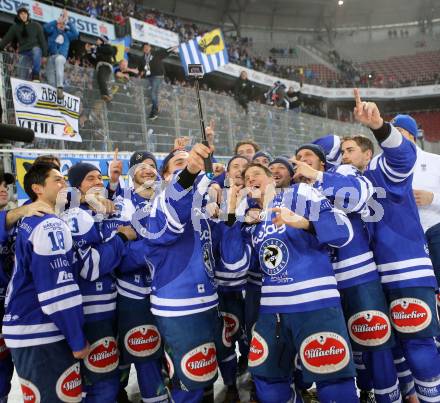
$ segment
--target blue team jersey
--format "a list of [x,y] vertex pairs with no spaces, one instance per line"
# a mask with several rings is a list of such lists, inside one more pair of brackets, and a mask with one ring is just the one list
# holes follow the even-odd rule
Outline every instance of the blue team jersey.
[[323,192],[336,207],[343,209],[347,214],[353,228],[353,239],[348,245],[338,248],[331,248],[331,259],[339,289],[351,287],[380,279],[370,246],[370,241],[366,227],[362,219],[362,214],[364,214],[367,208],[367,204],[374,193],[374,188],[371,182],[366,178],[354,167],[350,165],[340,165],[342,166],[332,168],[323,174],[323,180],[317,187]]
[[16,243],[14,272],[8,287],[5,303],[6,311],[3,322],[3,332],[7,346],[11,348],[27,347],[51,343],[65,339],[74,352],[85,348],[85,340],[82,329],[84,321],[81,293],[77,283],[78,278],[77,261],[74,254],[72,238],[70,231],[63,221],[51,214],[43,217],[31,217],[23,219],[18,225]]
[[[307,311],[340,305],[339,294],[328,252],[328,244],[338,247],[348,244],[353,237],[353,230],[345,214],[334,209],[328,200],[317,190],[306,184],[298,184],[283,192],[274,199],[269,207],[283,206],[289,208],[312,222],[312,231],[299,230],[285,225],[278,227],[271,222],[275,214],[266,211],[262,213],[262,221],[252,226],[249,232],[242,231],[240,222],[235,224],[235,238],[231,239],[231,247],[224,251],[224,259],[231,263],[240,259],[247,244],[251,244],[253,251],[259,262],[263,277],[260,313],[281,313]],[[239,238],[246,234],[251,235],[249,239],[240,242]]]
[[[368,228],[371,233],[372,240],[371,245],[380,275],[383,286],[387,289],[410,287],[431,287],[436,288],[436,281],[429,256],[425,237],[420,222],[418,211],[412,191],[412,180],[417,154],[415,145],[403,137],[398,130],[391,126],[391,132],[388,138],[381,143],[382,153],[372,159],[364,174],[372,182],[376,189],[374,197],[375,204],[370,204],[372,212],[371,216],[368,220]],[[378,216],[380,220],[373,220]]]
[[61,219],[69,226],[72,234],[74,246],[80,257],[80,272],[79,285],[83,296],[84,314],[87,322],[96,321],[112,318],[115,314],[117,293],[114,273],[126,251],[125,245],[122,239],[115,235],[115,225],[112,220],[91,210],[87,204],[81,204],[80,206],[68,209],[61,215]]
[[172,181],[155,199],[145,223],[149,236],[130,245],[131,250],[120,265],[128,270],[132,267],[145,267],[148,259],[149,270],[153,271],[151,293],[151,309],[152,313],[159,316],[172,317],[184,316],[207,310],[216,306],[218,302],[214,277],[214,270],[215,262],[214,253],[216,241],[214,224],[206,217],[202,207],[204,197],[209,181],[204,175],[195,188],[184,190],[177,181]]

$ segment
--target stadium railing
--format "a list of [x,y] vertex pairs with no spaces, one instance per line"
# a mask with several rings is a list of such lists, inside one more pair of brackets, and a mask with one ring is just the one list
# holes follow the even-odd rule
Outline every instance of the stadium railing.
[[[82,143],[54,140],[37,139],[25,148],[46,149],[57,149],[91,151],[112,151],[116,146],[122,151],[132,151],[144,149],[154,152],[168,152],[173,146],[174,139],[179,136],[191,136],[194,143],[200,139],[200,129],[195,91],[189,87],[172,86],[164,83],[161,88],[159,118],[153,122],[147,118],[151,108],[150,91],[147,80],[132,78],[127,82],[112,81],[110,84],[114,98],[111,103],[105,103],[101,99],[93,69],[66,64],[65,69],[65,91],[81,98],[79,131],[83,139]],[[216,124],[215,146],[217,155],[231,155],[235,143],[246,138],[252,138],[265,150],[275,155],[291,154],[299,145],[329,133],[333,133],[342,136],[357,133],[368,133],[360,126],[289,111],[251,102],[247,114],[230,96],[201,91],[201,96],[206,125],[212,118]],[[11,77],[22,77],[27,71],[19,68],[20,63],[16,54],[8,53],[0,53],[0,97],[2,104],[4,122],[15,124],[15,116],[10,81]]]

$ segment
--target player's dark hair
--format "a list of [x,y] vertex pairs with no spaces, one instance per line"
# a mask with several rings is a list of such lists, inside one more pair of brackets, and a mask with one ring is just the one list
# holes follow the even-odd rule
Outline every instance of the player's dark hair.
[[24,189],[26,193],[32,201],[36,201],[37,196],[32,189],[32,185],[36,184],[44,186],[46,180],[49,175],[52,169],[59,170],[59,167],[52,163],[46,162],[41,162],[36,164],[34,163],[25,175],[24,178]]
[[254,149],[256,154],[260,149],[260,147],[257,143],[250,139],[246,139],[239,142],[235,145],[234,154],[235,155],[239,154],[238,153],[238,148],[243,145],[248,144],[252,146]]
[[341,141],[341,147],[344,142],[349,141],[354,141],[361,149],[364,152],[368,150],[371,150],[372,154],[374,154],[374,145],[372,141],[367,137],[362,135],[357,135],[353,136],[347,136],[342,138]]
[[56,165],[58,170],[61,168],[61,162],[59,158],[57,156],[53,155],[43,155],[38,157],[34,160],[34,164],[47,163],[51,163],[55,165]]

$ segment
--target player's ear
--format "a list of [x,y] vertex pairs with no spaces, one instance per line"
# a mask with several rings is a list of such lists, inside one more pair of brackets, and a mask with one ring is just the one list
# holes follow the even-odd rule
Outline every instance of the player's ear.
[[32,191],[36,194],[34,195],[41,196],[39,195],[43,194],[43,186],[39,184],[32,184],[31,187]]

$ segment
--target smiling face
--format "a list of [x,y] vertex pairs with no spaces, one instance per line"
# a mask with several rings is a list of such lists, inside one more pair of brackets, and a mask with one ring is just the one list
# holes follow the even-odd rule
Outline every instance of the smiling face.
[[244,182],[245,186],[249,191],[249,195],[253,198],[258,200],[263,201],[265,195],[270,192],[273,188],[275,184],[274,180],[271,175],[270,171],[266,171],[263,167],[257,166],[250,166],[244,173]]
[[95,170],[90,172],[86,175],[81,183],[80,188],[81,193],[85,195],[86,194],[92,189],[96,189],[99,191],[103,189],[104,185],[101,173],[97,170]]
[[275,181],[276,188],[285,188],[290,186],[291,182],[292,179],[289,171],[285,165],[280,163],[272,163],[269,168],[272,173],[274,181]]
[[63,175],[56,169],[52,169],[49,173],[45,180],[44,185],[36,184],[32,184],[32,189],[36,195],[38,199],[47,203],[54,206],[56,204],[57,198],[59,194],[62,190],[66,188],[66,182]]
[[242,174],[248,164],[248,160],[244,158],[235,158],[229,165],[228,167],[227,176],[232,179],[234,185],[243,185],[243,179]]
[[135,188],[142,185],[149,184],[153,183],[156,179],[158,174],[156,168],[155,164],[153,160],[149,158],[147,158],[139,164],[136,167],[133,179],[134,185],[135,183]]

